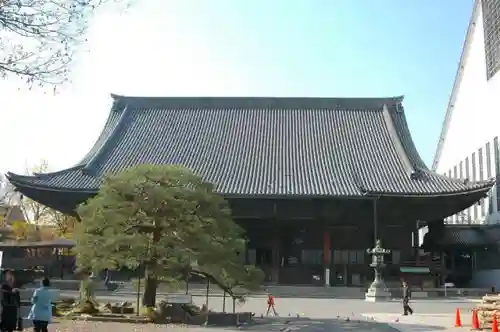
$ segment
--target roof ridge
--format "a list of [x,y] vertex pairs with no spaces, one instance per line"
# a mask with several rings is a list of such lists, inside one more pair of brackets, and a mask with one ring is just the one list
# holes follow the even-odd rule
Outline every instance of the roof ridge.
[[[118,137],[124,127],[129,115],[133,109],[127,106],[129,105],[124,105],[123,110],[116,124],[106,139],[103,143],[97,150],[93,156],[90,159],[84,166],[82,170],[85,172],[91,172],[95,167],[98,163],[103,155],[105,153]],[[115,109],[111,111],[116,111]]]
[[400,141],[406,154],[410,161],[414,169],[428,170],[427,166],[422,159],[413,139],[406,117],[403,105],[396,105],[396,110],[391,110],[391,116],[392,120],[395,124],[395,127]]
[[404,98],[404,95],[399,95],[383,97],[332,97],[304,96],[237,96],[180,96],[154,96],[122,95],[110,93],[111,97],[115,100],[126,99],[124,100],[139,99],[195,99],[200,98],[204,99],[208,98],[213,99],[252,99],[256,100],[263,99],[291,99],[289,100],[306,99],[314,100],[321,99],[328,99],[351,100],[393,100],[396,102],[402,102]]
[[100,133],[98,137],[95,141],[93,145],[87,152],[83,158],[75,165],[80,166],[85,166],[88,162],[93,157],[109,136],[113,131],[113,130],[116,125],[121,114],[120,111],[123,111],[123,106],[121,110],[117,110],[116,103],[113,103],[109,112],[108,116]]
[[392,142],[398,156],[410,175],[411,173],[415,172],[415,166],[410,159],[401,139],[392,117],[391,110],[384,104],[383,111],[383,118],[389,133]]
[[381,108],[384,104],[391,105],[401,104],[403,100],[403,96],[389,97],[362,97],[358,98],[354,97],[347,98],[337,97],[209,97],[151,97],[123,96],[111,94],[116,103],[122,103],[134,108],[168,108],[172,109],[201,108],[219,108],[223,109],[234,108],[258,109],[263,108],[302,109],[334,109],[338,108],[351,109],[376,109]]

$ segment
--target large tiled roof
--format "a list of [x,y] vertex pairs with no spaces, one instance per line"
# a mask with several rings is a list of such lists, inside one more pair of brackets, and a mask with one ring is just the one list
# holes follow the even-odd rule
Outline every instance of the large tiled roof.
[[114,104],[104,129],[94,146],[77,166],[66,170],[31,177],[8,174],[11,181],[16,185],[65,190],[96,192],[106,172],[115,173],[125,168],[139,164],[179,164],[187,167],[216,185],[219,192],[226,195],[289,196],[333,196],[394,195],[434,195],[466,193],[472,191],[487,191],[492,182],[474,183],[451,179],[429,171],[416,150],[405,119],[401,98],[231,98],[219,97],[197,98],[165,98],[113,96]]

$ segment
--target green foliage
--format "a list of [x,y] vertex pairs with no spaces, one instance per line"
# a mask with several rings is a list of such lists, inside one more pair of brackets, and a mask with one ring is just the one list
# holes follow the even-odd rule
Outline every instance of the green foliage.
[[[184,280],[180,280],[167,277],[158,276],[158,282],[157,288],[161,288],[162,292],[174,292],[185,289],[186,285]],[[145,278],[140,278],[140,283],[138,278],[133,278],[131,281],[134,291],[136,292],[144,289],[146,282]]]
[[75,251],[79,268],[96,270],[124,267],[135,269],[144,266],[147,280],[160,279],[165,283],[175,283],[186,278],[195,269],[207,272],[225,284],[230,284],[229,280],[237,280],[245,285],[251,285],[248,272],[254,270],[241,265],[238,253],[244,251],[245,243],[242,229],[232,221],[229,208],[225,200],[215,193],[213,186],[183,167],[174,166],[140,165],[123,171],[117,175],[106,177],[98,194],[78,209],[82,222],[76,226],[74,234],[76,244]]
[[244,296],[250,291],[259,289],[261,284],[265,277],[263,271],[251,265],[242,266],[238,264],[222,264],[218,265],[213,265],[206,273],[212,277],[212,282],[216,283],[221,289],[225,291],[234,299],[238,299],[244,302]]

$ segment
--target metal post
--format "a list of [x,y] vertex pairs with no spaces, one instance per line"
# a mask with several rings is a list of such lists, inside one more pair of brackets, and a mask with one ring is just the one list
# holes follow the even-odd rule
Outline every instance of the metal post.
[[207,278],[206,296],[206,304],[208,310],[209,295],[210,283],[210,279]]
[[138,280],[137,291],[136,308],[136,314],[138,317],[140,308],[140,303],[141,285],[141,276],[139,276]]
[[378,239],[378,228],[377,209],[377,204],[378,198],[377,198],[373,200],[373,217],[374,235],[374,243],[376,243]]

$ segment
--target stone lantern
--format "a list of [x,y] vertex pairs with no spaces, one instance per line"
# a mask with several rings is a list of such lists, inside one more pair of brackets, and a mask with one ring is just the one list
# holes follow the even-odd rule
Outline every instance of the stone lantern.
[[371,249],[367,249],[367,253],[372,256],[372,262],[370,265],[374,270],[375,275],[374,280],[370,286],[365,296],[365,300],[372,302],[382,301],[386,301],[390,299],[390,294],[387,289],[385,285],[383,280],[383,276],[382,272],[385,267],[384,259],[385,255],[390,254],[391,251],[383,248],[380,240],[377,240],[375,247]]

